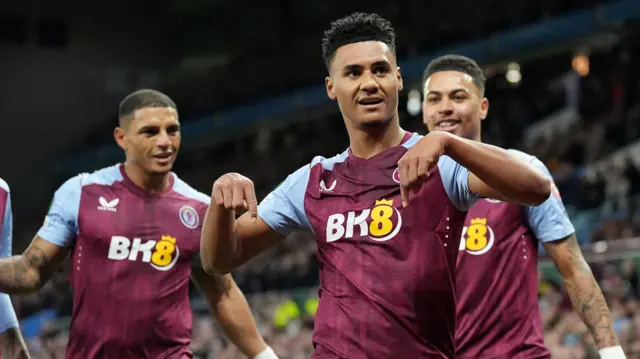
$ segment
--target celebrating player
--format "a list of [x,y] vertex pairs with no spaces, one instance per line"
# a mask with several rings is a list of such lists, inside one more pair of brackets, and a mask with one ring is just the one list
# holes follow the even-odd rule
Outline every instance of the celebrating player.
[[[553,193],[540,207],[521,206],[489,199],[480,200],[469,210],[465,222],[458,261],[457,284],[458,314],[456,335],[457,355],[461,359],[508,358],[536,359],[551,357],[545,346],[537,293],[537,279],[538,241],[542,242],[545,249],[555,262],[576,310],[590,330],[603,358],[625,358],[618,344],[607,305],[600,289],[582,255],[571,224],[557,189],[552,184]],[[481,142],[481,124],[488,112],[488,100],[484,97],[485,81],[482,70],[473,60],[462,56],[448,55],[433,60],[425,71],[423,114],[425,123],[431,131],[445,131],[477,142]],[[536,158],[517,151],[509,152],[538,168],[540,172],[551,178],[547,168]]]
[[[375,14],[356,13],[332,23],[323,40],[323,56],[329,72],[326,82],[328,96],[338,102],[350,139],[350,148],[333,158],[318,157],[291,175],[258,206],[252,181],[236,173],[225,174],[214,183],[212,200],[202,232],[201,253],[205,271],[225,273],[242,264],[293,230],[309,230],[315,234],[320,264],[320,300],[315,321],[313,341],[315,348],[312,358],[454,358],[455,265],[465,212],[478,196],[508,198],[519,203],[540,204],[550,195],[549,181],[527,164],[514,158],[502,149],[462,139],[444,132],[436,132],[424,137],[406,132],[399,126],[398,96],[402,81],[395,54],[395,33],[389,22]],[[247,207],[249,212],[236,220],[234,211]]]
[[44,224],[29,247],[22,255],[0,260],[0,291],[7,293],[24,293],[36,291],[47,281],[70,251],[72,264],[71,280],[74,291],[73,312],[66,359],[114,358],[192,358],[189,348],[192,326],[192,314],[188,294],[190,276],[203,292],[212,311],[229,337],[248,357],[276,358],[259,335],[246,300],[230,276],[209,276],[200,268],[192,268],[193,259],[199,248],[201,223],[210,199],[193,189],[171,172],[181,142],[180,127],[176,105],[168,96],[153,90],[140,90],[125,98],[119,108],[119,124],[114,133],[115,140],[127,155],[125,163],[102,169],[90,174],[82,174],[69,179],[56,192]]
[[[10,299],[9,295],[0,292],[0,354],[0,358],[10,359],[17,358],[30,358],[27,348],[19,328],[19,324]],[[10,257],[12,249],[12,224],[13,226],[10,192],[8,184],[0,178],[0,257]]]

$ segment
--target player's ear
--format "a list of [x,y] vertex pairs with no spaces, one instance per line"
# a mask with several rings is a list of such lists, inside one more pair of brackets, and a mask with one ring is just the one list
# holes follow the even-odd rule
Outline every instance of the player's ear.
[[126,147],[125,135],[125,131],[124,129],[120,127],[116,127],[114,130],[114,137],[119,147],[126,151]]
[[334,91],[334,84],[332,79],[331,76],[327,76],[325,79],[325,83],[327,92],[329,98],[333,100],[336,100],[337,97]]
[[397,67],[397,73],[398,87],[399,91],[402,91],[403,87],[403,79],[401,73],[400,67]]
[[489,101],[485,96],[482,100],[480,108],[480,119],[483,120],[487,117],[489,108]]

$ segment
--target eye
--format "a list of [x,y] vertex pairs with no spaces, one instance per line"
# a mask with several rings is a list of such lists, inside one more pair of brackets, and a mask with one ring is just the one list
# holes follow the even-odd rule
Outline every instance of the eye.
[[172,126],[168,128],[167,131],[168,134],[173,135],[178,134],[176,133],[180,132],[180,128],[177,126]]
[[361,75],[361,71],[359,70],[351,70],[346,73],[347,77],[357,77]]
[[388,72],[386,68],[377,68],[375,69],[374,70],[374,74],[378,75],[385,74]]
[[150,137],[155,135],[158,133],[158,129],[156,128],[146,127],[141,130],[140,133],[148,137]]
[[439,98],[437,97],[428,97],[427,100],[428,103],[430,103],[434,104],[438,102],[439,100]]

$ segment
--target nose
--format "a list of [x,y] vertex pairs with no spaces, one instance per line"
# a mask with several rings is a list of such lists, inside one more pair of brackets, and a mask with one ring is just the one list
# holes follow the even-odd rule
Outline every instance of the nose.
[[453,109],[452,102],[446,97],[442,99],[438,105],[438,112],[443,115],[449,115],[453,113]]
[[171,140],[167,132],[166,131],[162,131],[157,137],[156,145],[159,147],[166,149],[167,148],[171,145]]
[[362,81],[360,85],[360,89],[365,92],[370,94],[373,93],[377,92],[379,89],[379,85],[372,73],[368,71],[366,71],[362,76]]

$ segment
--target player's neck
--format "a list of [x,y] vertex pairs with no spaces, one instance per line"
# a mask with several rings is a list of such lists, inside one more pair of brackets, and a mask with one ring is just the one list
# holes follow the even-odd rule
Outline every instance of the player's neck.
[[354,156],[359,158],[368,159],[380,153],[393,146],[397,146],[402,142],[405,132],[399,125],[398,115],[396,114],[393,119],[383,126],[354,128],[347,128],[349,135],[351,152]]
[[132,182],[146,192],[151,193],[156,193],[165,191],[169,185],[170,181],[169,178],[169,173],[164,174],[150,175],[146,173],[140,168],[137,166],[125,163],[124,168],[126,174]]

